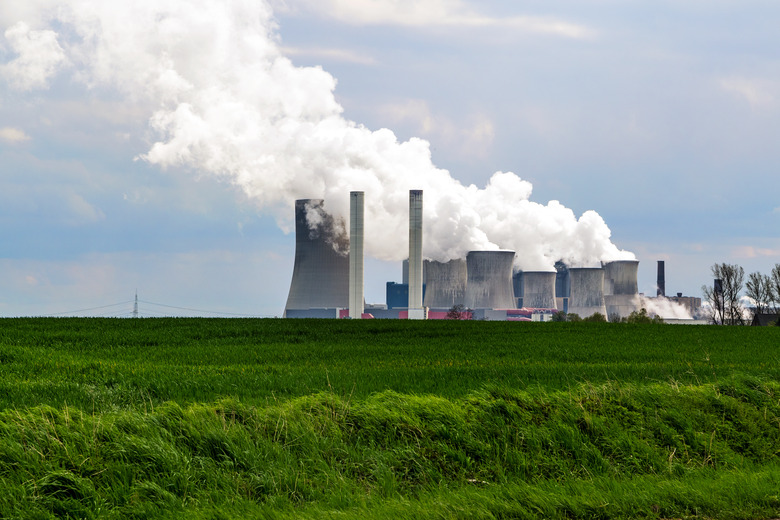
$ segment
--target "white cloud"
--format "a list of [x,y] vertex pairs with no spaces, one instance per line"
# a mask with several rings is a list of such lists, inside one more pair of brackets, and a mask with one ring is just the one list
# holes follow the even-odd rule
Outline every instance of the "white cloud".
[[84,197],[76,193],[69,193],[65,195],[65,202],[70,215],[66,221],[72,225],[78,225],[97,222],[105,219],[105,214],[98,208],[89,203]]
[[288,9],[291,4],[315,11],[347,23],[358,25],[395,25],[415,27],[435,26],[482,27],[504,27],[532,33],[552,34],[572,38],[589,38],[596,32],[585,26],[550,17],[524,16],[502,17],[491,17],[478,12],[461,0],[429,0],[422,2],[418,0],[294,0],[288,3]]
[[396,125],[404,124],[410,124],[414,132],[439,144],[447,145],[457,154],[462,156],[483,157],[487,155],[491,148],[495,135],[495,127],[493,121],[483,114],[473,114],[465,121],[455,122],[444,116],[434,114],[429,105],[423,100],[411,99],[399,103],[389,104],[379,107],[379,111],[385,119]]
[[51,30],[32,30],[25,22],[18,22],[5,31],[5,37],[19,57],[1,66],[0,71],[11,85],[20,90],[28,90],[46,88],[49,79],[66,61],[65,55],[57,40],[57,33]]
[[761,248],[750,246],[739,246],[732,251],[732,255],[737,258],[750,259],[761,257],[780,257],[780,249]]
[[720,84],[721,88],[740,97],[749,103],[752,109],[764,109],[774,107],[777,103],[776,93],[780,85],[776,82],[760,79],[754,79],[737,77],[721,79]]
[[18,144],[30,140],[30,137],[22,130],[17,128],[9,127],[0,128],[0,140],[13,144]]
[[350,50],[333,48],[307,47],[282,47],[280,50],[287,56],[304,56],[365,65],[372,65],[376,63],[375,59],[368,55]]

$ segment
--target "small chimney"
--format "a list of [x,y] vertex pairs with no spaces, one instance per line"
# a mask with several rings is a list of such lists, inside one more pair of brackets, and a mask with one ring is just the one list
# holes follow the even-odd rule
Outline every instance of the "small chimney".
[[657,272],[657,297],[665,297],[665,261],[658,261]]

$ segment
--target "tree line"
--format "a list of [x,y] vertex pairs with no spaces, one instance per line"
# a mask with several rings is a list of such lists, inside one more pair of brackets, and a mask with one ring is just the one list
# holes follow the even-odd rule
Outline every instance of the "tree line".
[[[745,282],[745,273],[743,268],[736,264],[721,263],[712,265],[711,270],[714,281],[712,286],[702,286],[703,296],[709,304],[711,321],[716,324],[739,325],[745,325],[747,320],[760,314],[780,312],[780,264],[776,264],[769,274],[763,274],[759,272],[750,273]],[[743,288],[745,296],[753,306],[750,310],[750,316],[746,315],[746,309],[743,303]]]

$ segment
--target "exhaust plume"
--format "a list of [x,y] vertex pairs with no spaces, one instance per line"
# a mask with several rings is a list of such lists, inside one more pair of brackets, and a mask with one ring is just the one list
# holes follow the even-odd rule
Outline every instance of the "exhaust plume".
[[[108,87],[151,108],[145,115],[156,141],[140,158],[160,167],[189,167],[225,180],[239,187],[261,210],[274,216],[282,229],[291,229],[294,200],[321,197],[336,220],[347,218],[349,191],[365,191],[365,253],[383,260],[400,260],[406,256],[409,189],[425,190],[424,256],[439,261],[465,257],[468,250],[518,250],[517,268],[547,271],[559,258],[573,266],[597,265],[601,261],[635,258],[610,242],[610,229],[597,213],[589,210],[579,217],[555,200],[544,205],[531,201],[532,185],[512,172],[495,172],[484,188],[463,184],[432,163],[429,143],[416,137],[402,143],[388,128],[374,131],[344,118],[334,95],[337,80],[319,67],[296,67],[280,50],[280,40],[270,4],[264,0],[139,0],[132,2],[106,2],[102,0],[30,0],[22,6],[0,6],[0,22],[11,54],[1,68],[10,85],[24,90],[44,89],[54,76],[65,74],[100,93]],[[46,59],[32,59],[34,49],[46,49]],[[316,214],[309,219],[314,223],[322,220]]]

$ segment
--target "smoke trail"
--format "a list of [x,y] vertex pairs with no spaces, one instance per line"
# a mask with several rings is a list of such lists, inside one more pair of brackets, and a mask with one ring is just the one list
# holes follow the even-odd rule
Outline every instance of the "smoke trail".
[[[44,88],[53,75],[66,73],[90,87],[111,87],[131,99],[144,99],[157,108],[146,116],[157,140],[141,158],[160,167],[188,166],[224,179],[240,187],[262,210],[275,216],[281,225],[289,225],[295,198],[323,198],[338,218],[347,215],[349,190],[366,191],[366,253],[383,260],[398,260],[406,256],[408,189],[425,189],[425,256],[438,260],[457,258],[474,249],[515,249],[520,269],[548,269],[560,258],[572,265],[591,265],[599,261],[634,258],[611,243],[609,228],[598,214],[590,210],[579,217],[555,200],[543,205],[530,200],[532,185],[511,172],[496,172],[484,188],[463,184],[432,163],[429,142],[415,138],[401,143],[389,129],[372,131],[341,116],[342,108],[334,99],[335,79],[319,67],[297,67],[281,53],[272,10],[263,0],[137,0],[133,2],[107,2],[100,0],[41,0],[0,8],[0,19],[14,56],[2,66],[10,85],[23,89]],[[45,59],[35,59],[35,49],[45,50]]]
[[640,299],[640,306],[646,309],[650,315],[656,315],[666,319],[692,319],[691,314],[685,306],[665,298],[649,298],[642,296]]

